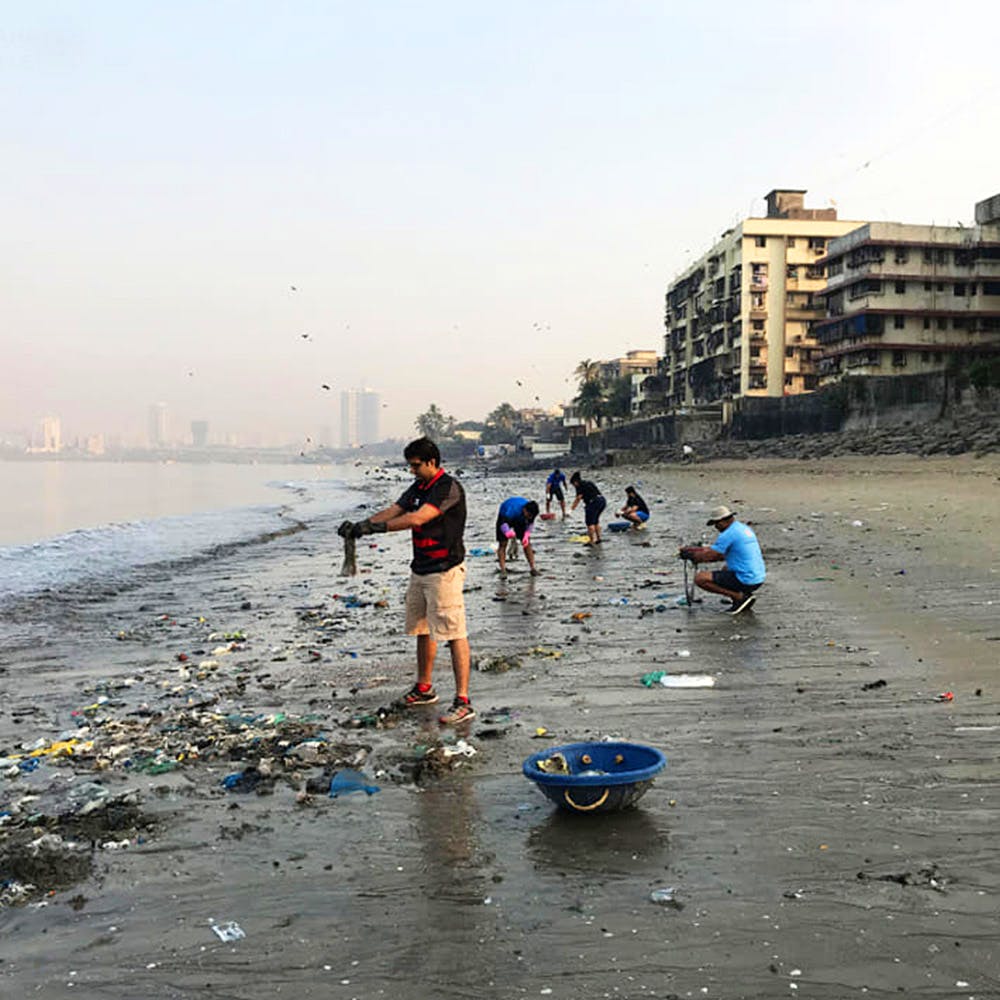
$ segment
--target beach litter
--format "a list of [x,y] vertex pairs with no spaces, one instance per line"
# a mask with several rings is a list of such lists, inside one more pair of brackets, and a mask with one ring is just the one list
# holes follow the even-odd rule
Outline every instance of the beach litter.
[[228,943],[243,939],[247,936],[238,923],[233,920],[224,924],[211,923],[211,929],[223,943]]
[[355,792],[365,792],[368,797],[380,791],[380,787],[369,783],[367,778],[362,773],[355,770],[345,769],[337,772],[332,776],[329,787],[329,797],[334,798]]
[[644,675],[641,679],[641,683],[648,688],[659,685],[670,688],[709,688],[715,686],[715,679],[712,675],[700,674],[670,674],[665,671],[655,671]]
[[649,897],[651,902],[663,907],[678,910],[683,910],[684,904],[676,897],[676,887],[662,887],[651,891]]
[[356,539],[350,536],[343,538],[344,558],[340,572],[340,576],[357,576]]
[[947,691],[936,696],[935,701],[940,702],[952,702],[954,699],[954,693],[950,691]]

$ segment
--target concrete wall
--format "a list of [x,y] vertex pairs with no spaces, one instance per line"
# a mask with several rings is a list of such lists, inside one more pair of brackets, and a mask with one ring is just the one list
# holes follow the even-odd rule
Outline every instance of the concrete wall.
[[596,455],[624,449],[652,450],[689,443],[693,445],[723,437],[747,441],[790,436],[930,423],[938,419],[943,407],[967,406],[976,410],[996,412],[1000,407],[1000,389],[983,394],[941,372],[923,375],[849,378],[815,392],[775,398],[762,396],[739,398],[731,402],[732,412],[728,427],[723,425],[721,407],[696,408],[630,422],[572,439],[574,456]]

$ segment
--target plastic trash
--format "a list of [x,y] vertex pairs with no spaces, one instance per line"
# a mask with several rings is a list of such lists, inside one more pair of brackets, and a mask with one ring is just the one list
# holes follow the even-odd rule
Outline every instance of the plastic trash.
[[329,789],[329,797],[334,798],[351,793],[363,791],[370,796],[380,791],[379,786],[371,785],[363,774],[355,770],[345,769],[337,772],[332,776]]
[[255,790],[263,777],[262,773],[256,767],[249,767],[241,772],[234,772],[223,778],[221,784],[228,790],[240,793],[247,793]]
[[678,910],[683,909],[683,904],[676,897],[676,891],[675,887],[665,887],[655,889],[650,892],[650,901],[658,905]]
[[665,687],[674,688],[707,688],[715,686],[715,678],[710,675],[688,675],[684,674],[676,675],[668,675],[660,677],[659,684]]
[[211,924],[212,929],[222,942],[227,943],[243,939],[247,936],[237,922],[231,921],[224,924]]

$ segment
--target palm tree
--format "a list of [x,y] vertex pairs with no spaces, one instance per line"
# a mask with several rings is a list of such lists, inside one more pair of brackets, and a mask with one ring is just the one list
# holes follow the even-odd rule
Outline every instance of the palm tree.
[[487,425],[491,424],[505,431],[513,430],[517,424],[519,419],[518,413],[512,405],[508,402],[504,402],[488,415],[486,419]]
[[581,387],[588,383],[597,381],[600,376],[600,371],[601,367],[600,362],[586,359],[579,362],[574,372],[575,377],[579,380]]
[[453,434],[454,428],[454,418],[447,416],[438,408],[436,404],[431,403],[427,411],[416,417],[415,424],[419,432],[424,436],[436,441]]
[[581,417],[585,420],[588,432],[592,422],[599,422],[606,411],[606,403],[604,390],[599,381],[595,380],[584,381],[574,401],[579,411]]

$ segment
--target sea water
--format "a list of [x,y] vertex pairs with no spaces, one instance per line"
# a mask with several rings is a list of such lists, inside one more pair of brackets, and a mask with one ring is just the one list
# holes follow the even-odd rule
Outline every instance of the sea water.
[[364,499],[365,469],[352,465],[308,466],[70,462],[0,462],[0,605],[41,592],[51,592],[90,583],[112,586],[118,581],[132,578],[143,567],[208,559],[222,547],[257,543],[347,515]]

